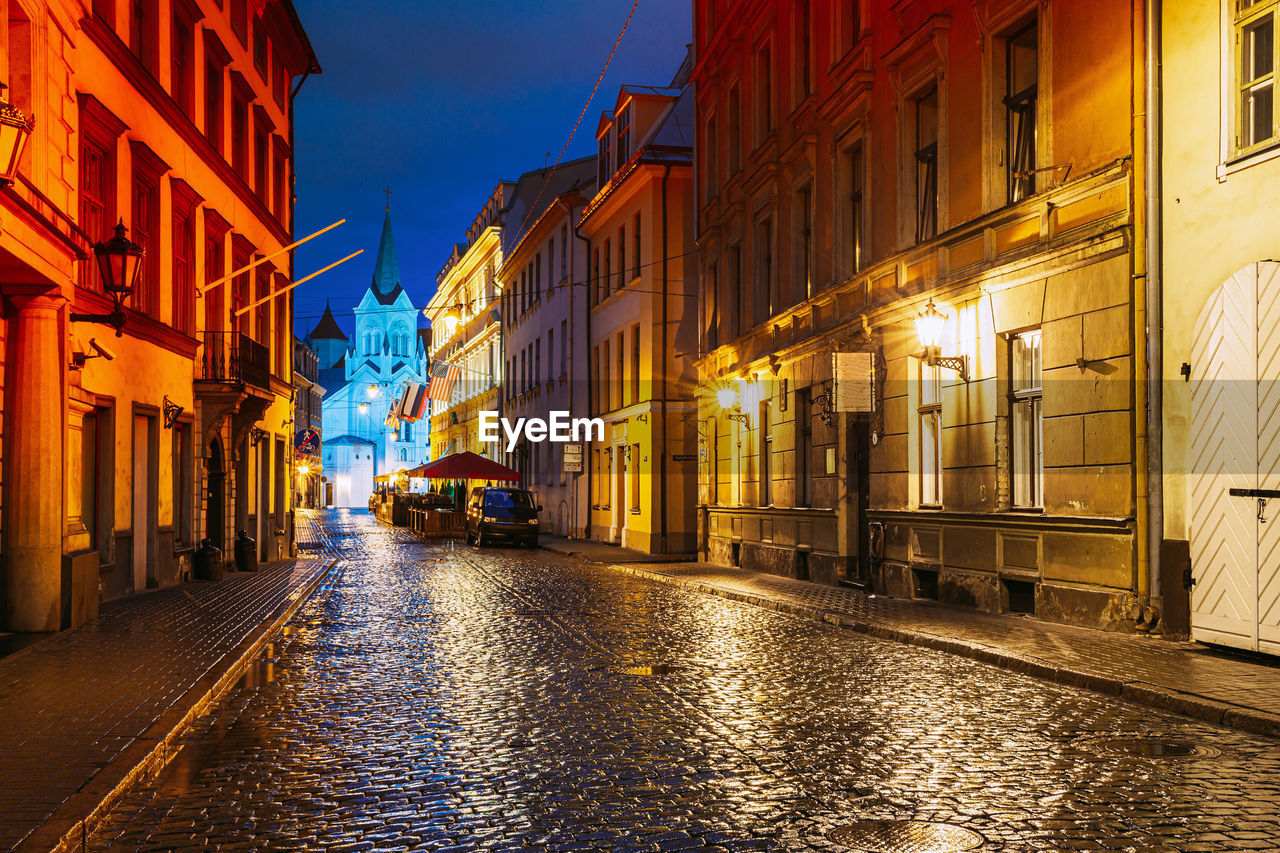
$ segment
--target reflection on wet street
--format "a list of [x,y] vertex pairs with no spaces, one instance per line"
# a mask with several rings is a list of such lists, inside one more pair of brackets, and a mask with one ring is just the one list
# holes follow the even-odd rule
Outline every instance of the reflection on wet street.
[[[323,517],[342,572],[315,595],[215,711],[202,720],[168,768],[127,797],[89,840],[89,849],[285,849],[960,850],[974,834],[987,850],[1280,850],[1280,745],[955,658],[648,581],[542,552],[510,548],[479,550],[419,541],[362,513],[332,512]],[[932,846],[885,820],[952,824]]]

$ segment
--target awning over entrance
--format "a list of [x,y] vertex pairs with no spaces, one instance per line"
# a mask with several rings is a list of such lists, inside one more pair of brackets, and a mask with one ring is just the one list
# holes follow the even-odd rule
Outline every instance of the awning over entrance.
[[398,471],[376,476],[373,479],[375,483],[388,483],[402,478],[406,475],[413,476],[410,469],[402,469]]
[[517,472],[497,462],[468,451],[447,456],[435,461],[407,470],[408,477],[415,478],[465,480],[517,481],[520,477]]

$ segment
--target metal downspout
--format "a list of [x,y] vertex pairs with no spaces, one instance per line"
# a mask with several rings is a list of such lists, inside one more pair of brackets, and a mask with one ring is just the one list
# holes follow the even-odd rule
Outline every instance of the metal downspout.
[[1162,206],[1161,165],[1162,149],[1161,84],[1161,0],[1147,0],[1145,12],[1146,84],[1145,108],[1147,115],[1145,125],[1146,244],[1145,250],[1146,348],[1148,399],[1146,416],[1147,442],[1147,508],[1150,606],[1155,610],[1146,620],[1151,627],[1159,625],[1162,615],[1161,558],[1163,535],[1162,405],[1163,391],[1162,294]]

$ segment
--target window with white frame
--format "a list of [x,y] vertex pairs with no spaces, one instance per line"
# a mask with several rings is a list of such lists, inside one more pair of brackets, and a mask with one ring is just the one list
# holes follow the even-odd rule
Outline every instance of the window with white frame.
[[1237,109],[1235,147],[1237,153],[1245,153],[1274,141],[1277,136],[1274,102],[1277,41],[1275,35],[1278,0],[1238,0],[1234,4],[1235,84],[1237,91]]
[[860,138],[845,149],[845,167],[846,223],[844,229],[844,258],[847,274],[852,275],[862,269],[864,246],[864,189],[865,173],[863,143]]
[[942,417],[941,368],[920,361],[920,386],[918,410],[920,449],[920,506],[939,506],[942,502]]
[[1043,397],[1041,347],[1041,331],[1037,329],[1011,336],[1009,343],[1010,373],[1011,504],[1016,507],[1038,507],[1043,505],[1043,474],[1042,403]]

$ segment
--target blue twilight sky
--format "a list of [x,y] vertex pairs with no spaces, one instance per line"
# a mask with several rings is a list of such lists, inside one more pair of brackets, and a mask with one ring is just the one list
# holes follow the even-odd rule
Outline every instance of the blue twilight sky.
[[[384,212],[383,188],[390,184],[392,221],[404,286],[415,305],[423,307],[435,288],[435,276],[497,183],[556,160],[631,7],[630,0],[561,0],[546,5],[499,0],[484,3],[407,0],[293,0],[324,72],[307,79],[296,104],[297,233],[300,237],[343,217],[348,223],[298,248],[295,273],[299,278],[362,247],[365,253],[296,290],[296,321],[300,338],[316,324],[328,297],[340,324],[349,335],[353,325],[351,312],[370,283]],[[565,155],[565,160],[595,152],[594,132],[600,112],[613,106],[620,84],[667,85],[684,57],[691,30],[691,0],[641,0],[604,80]]]

